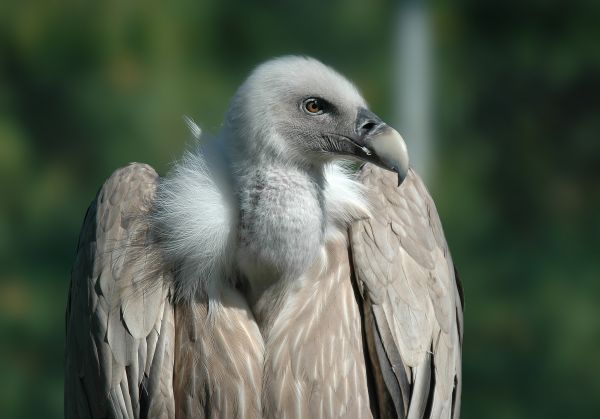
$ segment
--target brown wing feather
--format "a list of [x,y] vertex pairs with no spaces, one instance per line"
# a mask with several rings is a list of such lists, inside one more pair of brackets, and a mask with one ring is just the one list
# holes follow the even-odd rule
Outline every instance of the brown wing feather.
[[[115,172],[106,182],[88,209],[80,235],[75,262],[73,266],[66,320],[65,416],[70,418],[107,417],[174,417],[174,402],[171,383],[174,359],[174,322],[173,307],[169,301],[168,274],[151,267],[153,247],[148,238],[148,227],[145,216],[153,200],[158,177],[155,171],[147,165],[132,164]],[[154,275],[150,285],[146,280],[150,274]]]
[[[378,400],[387,400],[393,409],[382,407],[382,413],[394,409],[393,416],[412,418],[458,418],[460,407],[462,327],[462,294],[435,206],[423,183],[412,170],[400,188],[395,175],[372,165],[364,165],[359,177],[372,193],[373,215],[370,219],[359,221],[351,226],[350,233],[355,276],[361,289],[366,312],[372,314],[365,324],[373,370],[382,377],[388,395]],[[380,384],[375,391],[382,391]]]

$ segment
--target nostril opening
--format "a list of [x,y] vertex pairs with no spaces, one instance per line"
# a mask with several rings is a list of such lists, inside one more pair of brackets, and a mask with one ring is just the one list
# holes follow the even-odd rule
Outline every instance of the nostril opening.
[[373,122],[372,121],[365,123],[361,128],[361,130],[368,132],[372,131],[375,127],[377,125]]

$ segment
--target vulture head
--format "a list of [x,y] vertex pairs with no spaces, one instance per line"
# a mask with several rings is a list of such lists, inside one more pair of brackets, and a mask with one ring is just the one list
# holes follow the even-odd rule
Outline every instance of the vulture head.
[[400,134],[368,109],[365,101],[352,83],[329,67],[312,58],[289,56],[269,61],[257,67],[235,94],[228,112],[225,123],[232,154],[240,160],[284,160],[289,164],[301,166],[318,166],[340,157],[350,157],[373,163],[398,173],[399,182],[403,180],[408,170],[408,156],[406,146]]

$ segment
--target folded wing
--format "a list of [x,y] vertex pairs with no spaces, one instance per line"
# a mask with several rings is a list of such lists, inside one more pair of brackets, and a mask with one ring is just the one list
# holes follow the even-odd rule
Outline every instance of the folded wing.
[[66,316],[65,416],[71,418],[112,417],[175,417],[172,378],[174,355],[174,320],[173,307],[169,299],[169,274],[160,270],[153,259],[155,252],[149,233],[147,214],[153,201],[158,178],[156,172],[148,165],[132,164],[115,172],[106,182],[88,209],[80,235],[75,262],[72,271],[69,299]]
[[462,326],[462,293],[434,203],[419,177],[411,170],[403,184],[398,188],[396,175],[371,165],[365,165],[358,176],[372,194],[372,217],[352,224],[350,231],[351,252],[354,264],[354,274],[363,299],[365,333],[381,417],[422,418],[457,418],[460,410]]

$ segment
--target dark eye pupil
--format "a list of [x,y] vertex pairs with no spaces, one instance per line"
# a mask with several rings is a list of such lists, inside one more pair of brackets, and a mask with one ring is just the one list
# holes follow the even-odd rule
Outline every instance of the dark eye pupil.
[[319,111],[320,111],[320,107],[316,100],[312,100],[307,104],[307,108],[310,112],[315,113]]

